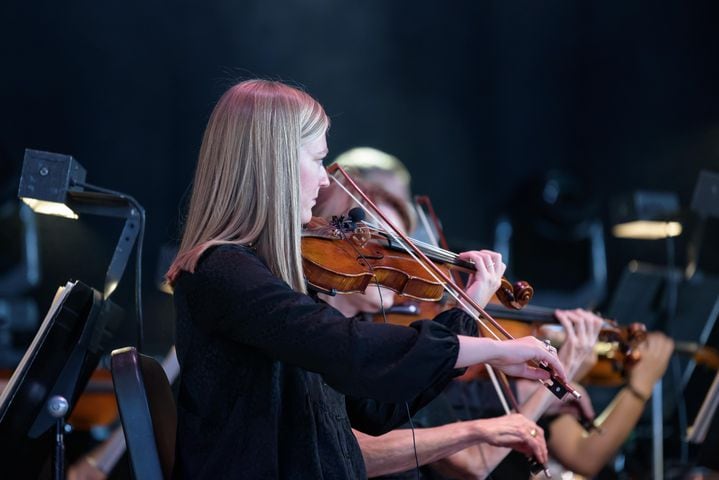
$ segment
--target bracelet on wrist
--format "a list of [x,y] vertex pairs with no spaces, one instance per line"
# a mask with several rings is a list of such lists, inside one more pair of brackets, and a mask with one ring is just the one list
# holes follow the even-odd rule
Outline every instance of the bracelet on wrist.
[[649,397],[643,394],[636,389],[631,383],[627,383],[624,388],[636,398],[641,401],[644,402],[648,401]]

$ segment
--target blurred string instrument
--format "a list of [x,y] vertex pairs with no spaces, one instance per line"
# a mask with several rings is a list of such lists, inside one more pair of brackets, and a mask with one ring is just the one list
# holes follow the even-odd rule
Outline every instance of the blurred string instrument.
[[[597,355],[599,360],[591,372],[596,379],[604,379],[604,383],[612,383],[623,378],[629,368],[639,360],[640,354],[636,347],[646,338],[646,327],[638,322],[625,327],[620,327],[615,321],[605,320],[595,348],[599,349],[603,355]],[[534,306],[529,306],[520,311],[513,311],[491,304],[487,306],[487,311],[493,315],[510,331],[515,335],[531,335],[549,340],[555,347],[559,348],[564,339],[564,333],[552,309]],[[437,232],[437,242],[446,247],[447,242],[440,222],[428,197],[415,197],[418,215],[425,225],[425,230]],[[548,324],[556,328],[548,330]],[[428,215],[423,214],[426,208]],[[554,329],[554,335],[550,334]],[[432,226],[428,225],[431,220]]]
[[[598,359],[595,365],[581,381],[586,384],[601,386],[617,386],[623,384],[630,370],[641,358],[637,346],[646,338],[646,327],[640,323],[621,325],[612,320],[605,320],[594,349]],[[560,347],[564,340],[564,329],[557,321],[553,309],[529,305],[520,311],[508,309],[498,304],[490,304],[484,309],[515,336],[531,335],[543,339],[548,339],[555,347]],[[375,315],[373,320],[377,322],[385,322],[403,325],[408,325],[417,320],[432,317],[444,310],[456,306],[452,301],[422,302],[411,299],[400,299],[383,315]],[[719,370],[719,350],[693,342],[676,341],[674,351],[679,354],[690,356],[698,364],[714,370]]]
[[[640,323],[631,323],[623,326],[613,320],[605,319],[595,347],[598,361],[582,381],[582,383],[601,386],[617,386],[623,384],[631,368],[640,360],[641,356],[638,345],[646,339],[646,327]],[[521,310],[508,308],[494,302],[485,307],[486,312],[493,316],[502,326],[514,336],[522,336],[531,335],[541,339],[548,339],[558,349],[564,341],[564,332],[554,313],[554,309],[530,305],[524,306]],[[398,300],[395,305],[381,315],[376,315],[373,321],[407,325],[421,318],[432,318],[442,311],[457,306],[450,297],[445,297],[436,302],[424,302],[404,297]],[[447,242],[441,225],[429,198],[425,196],[416,196],[415,202],[420,220],[432,240],[447,249]],[[715,370],[719,370],[719,353],[717,349],[692,342],[675,341],[675,352],[691,356],[696,363]],[[481,374],[482,368],[473,368],[474,375]],[[468,379],[472,377],[471,373],[463,378]],[[481,329],[493,328],[489,325]]]

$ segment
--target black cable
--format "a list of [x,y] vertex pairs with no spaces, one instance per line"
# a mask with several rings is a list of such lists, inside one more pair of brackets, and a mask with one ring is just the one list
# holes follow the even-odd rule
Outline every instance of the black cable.
[[412,434],[413,446],[415,460],[416,470],[416,479],[420,480],[420,466],[417,452],[415,432],[415,428],[412,419],[411,413],[407,402],[404,402]]
[[136,264],[135,267],[135,304],[137,324],[138,330],[137,334],[138,342],[137,348],[139,353],[143,353],[144,337],[144,324],[142,304],[142,254],[146,217],[144,209],[138,201],[132,196],[119,192],[94,185],[83,182],[73,181],[73,185],[75,185],[102,193],[112,195],[125,200],[137,210],[139,218],[139,228],[136,246],[135,255]]

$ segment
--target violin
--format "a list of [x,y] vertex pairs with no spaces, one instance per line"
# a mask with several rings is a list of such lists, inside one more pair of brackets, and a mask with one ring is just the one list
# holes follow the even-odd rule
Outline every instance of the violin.
[[[637,346],[646,339],[646,327],[640,323],[633,323],[629,325],[620,325],[612,320],[604,319],[604,323],[600,332],[595,350],[598,356],[598,362],[586,378],[584,382],[599,385],[613,385],[622,383],[628,372],[639,360],[641,356]],[[554,309],[529,305],[519,312],[490,302],[484,309],[514,336],[534,336],[540,338],[553,337],[549,340],[558,348],[563,342],[561,327],[554,315]],[[421,318],[431,318],[442,311],[456,306],[450,301],[431,303],[408,300],[399,300],[396,304],[386,311],[384,316],[376,315],[374,321],[381,322],[386,318],[388,323],[407,325]]]
[[[624,384],[627,376],[633,366],[642,359],[637,347],[646,337],[646,327],[639,322],[621,326],[612,320],[605,319],[595,347],[597,362],[581,381],[583,384],[601,386],[618,386]],[[514,336],[534,335],[541,338],[547,335],[547,331],[555,338],[554,345],[559,347],[562,342],[555,339],[562,336],[551,334],[552,331],[562,330],[551,309],[529,305],[520,311],[510,310],[495,304],[489,304],[485,309]],[[452,302],[444,300],[439,302],[422,302],[411,299],[398,299],[396,304],[383,313],[372,316],[372,320],[379,323],[385,322],[395,324],[406,325],[423,318],[432,318],[443,311],[456,305]],[[698,364],[713,370],[719,370],[719,349],[692,342],[675,341],[675,353],[689,356]],[[469,379],[478,375],[478,369],[470,368],[470,374],[462,378]]]
[[[645,341],[647,332],[645,325],[635,322],[628,325],[619,325],[615,320],[603,319],[603,324],[598,336],[597,347],[597,352],[600,357],[612,360],[615,371],[620,372],[622,377],[641,359],[640,351],[636,348]],[[505,327],[517,331],[530,331],[529,335],[551,337],[547,332],[542,333],[539,329],[559,325],[552,309],[544,307],[530,306],[520,312],[508,310],[496,305],[488,305],[486,310],[503,319]],[[557,339],[556,334],[554,342],[559,346],[563,342],[563,338]]]
[[[313,289],[328,294],[364,292],[370,283],[379,285],[394,291],[399,295],[430,302],[439,301],[445,295],[445,283],[422,267],[396,240],[382,230],[365,223],[352,215],[348,217],[334,217],[330,220],[315,217],[303,229],[301,241],[303,268],[307,282]],[[419,241],[411,241],[433,262],[447,274],[452,270],[468,273],[476,271],[474,264],[459,258],[457,254]],[[495,296],[508,308],[517,310],[527,305],[533,296],[533,288],[527,282],[521,281],[513,283],[503,277]]]

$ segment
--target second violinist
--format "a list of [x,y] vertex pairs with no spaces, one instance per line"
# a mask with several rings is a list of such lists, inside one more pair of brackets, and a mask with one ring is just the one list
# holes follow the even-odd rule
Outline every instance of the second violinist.
[[[351,424],[373,434],[384,433],[406,419],[406,409],[416,408],[428,399],[424,396],[445,383],[467,366],[485,361],[513,375],[545,380],[550,374],[527,364],[529,360],[546,362],[564,382],[568,379],[555,353],[533,337],[501,341],[457,335],[437,321],[418,322],[411,328],[356,321],[307,295],[301,268],[300,238],[302,225],[311,220],[311,211],[320,189],[329,185],[322,159],[327,155],[326,133],[330,123],[320,104],[303,91],[278,82],[251,79],[233,86],[225,93],[213,110],[203,139],[179,252],[166,276],[175,289],[177,355],[181,369],[180,379],[175,478],[365,478],[366,470]],[[486,302],[498,285],[502,267],[477,251],[464,254],[475,261],[477,271],[467,290],[477,302]],[[442,315],[463,316],[464,312],[455,309]]]

